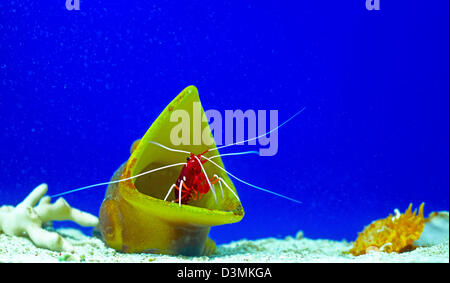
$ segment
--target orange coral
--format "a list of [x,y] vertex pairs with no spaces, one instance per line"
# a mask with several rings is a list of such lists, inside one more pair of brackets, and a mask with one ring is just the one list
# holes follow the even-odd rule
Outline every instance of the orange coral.
[[424,203],[422,203],[416,216],[416,210],[413,212],[411,211],[412,203],[404,214],[396,213],[396,216],[389,215],[387,218],[378,220],[366,227],[363,231],[359,233],[357,240],[354,242],[353,247],[349,252],[355,256],[364,254],[371,250],[377,250],[390,253],[393,252],[402,252],[410,250],[414,248],[412,244],[418,239],[423,231],[425,223],[425,220],[423,216],[423,209]]

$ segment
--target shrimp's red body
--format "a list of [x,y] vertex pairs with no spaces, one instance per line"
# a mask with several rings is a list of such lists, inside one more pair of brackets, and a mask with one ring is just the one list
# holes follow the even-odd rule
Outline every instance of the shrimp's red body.
[[208,159],[202,160],[202,155],[208,151],[202,153],[197,155],[190,153],[190,157],[187,158],[186,166],[184,165],[178,178],[176,182],[175,191],[174,189],[175,197],[174,202],[179,202],[180,190],[181,188],[181,204],[187,204],[193,197],[196,201],[197,198],[201,199],[202,195],[208,193],[211,185],[219,181],[218,179],[211,178],[209,183],[207,177],[203,171],[201,164],[206,163]]

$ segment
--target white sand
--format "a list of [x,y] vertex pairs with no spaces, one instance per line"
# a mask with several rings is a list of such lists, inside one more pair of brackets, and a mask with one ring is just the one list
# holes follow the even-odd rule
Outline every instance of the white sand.
[[26,238],[9,236],[0,233],[0,262],[281,262],[442,262],[449,263],[449,241],[427,248],[418,248],[413,251],[400,254],[375,252],[370,254],[356,257],[346,253],[351,247],[351,243],[326,240],[314,240],[303,238],[300,232],[296,238],[290,237],[283,239],[268,238],[254,241],[242,240],[218,246],[216,254],[210,257],[192,257],[143,254],[123,254],[105,246],[103,242],[98,239],[86,236],[76,229],[58,229],[57,231],[72,243],[76,250],[72,253],[59,253],[37,248]]

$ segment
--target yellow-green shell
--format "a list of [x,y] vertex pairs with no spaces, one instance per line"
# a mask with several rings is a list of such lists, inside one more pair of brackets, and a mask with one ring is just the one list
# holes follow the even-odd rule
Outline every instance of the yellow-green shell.
[[[146,252],[166,254],[199,255],[209,255],[215,251],[215,243],[207,236],[211,226],[233,223],[240,221],[244,215],[244,211],[240,202],[228,189],[223,188],[223,192],[216,189],[217,202],[210,190],[201,200],[190,201],[186,206],[171,202],[172,196],[167,201],[163,200],[171,185],[175,183],[181,171],[182,165],[154,172],[137,178],[110,185],[106,193],[105,198],[100,209],[100,220],[99,229],[106,244],[119,251],[131,253]],[[192,85],[185,89],[168,105],[151,126],[140,141],[133,144],[131,156],[126,163],[121,166],[113,176],[113,180],[124,179],[152,169],[172,164],[184,162],[187,156],[182,153],[169,151],[149,142],[153,141],[169,147],[187,151],[196,154],[201,153],[208,149],[216,147],[206,119],[201,121],[201,128],[202,132],[206,131],[209,141],[196,145],[172,145],[170,138],[171,129],[179,122],[170,122],[170,115],[177,110],[185,110],[191,118],[198,114],[205,115],[200,103],[197,89]],[[227,174],[209,162],[205,162],[204,166],[209,178],[215,174],[223,178],[237,196],[236,189]],[[223,167],[220,157],[214,159],[215,163]],[[194,110],[194,103],[198,103],[200,112]],[[204,155],[211,156],[218,154],[217,150]],[[195,128],[193,119],[191,119],[191,129]]]

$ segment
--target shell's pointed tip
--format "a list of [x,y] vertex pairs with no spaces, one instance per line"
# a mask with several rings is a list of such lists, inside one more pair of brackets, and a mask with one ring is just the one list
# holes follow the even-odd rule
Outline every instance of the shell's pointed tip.
[[198,92],[198,90],[196,86],[194,85],[190,85],[185,88],[185,89],[188,94],[194,92]]

